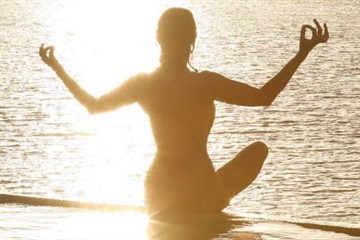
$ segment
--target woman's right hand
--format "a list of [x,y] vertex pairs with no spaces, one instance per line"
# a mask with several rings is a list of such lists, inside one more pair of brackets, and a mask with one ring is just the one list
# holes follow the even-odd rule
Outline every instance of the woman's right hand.
[[40,48],[39,49],[39,54],[43,62],[45,63],[53,69],[56,70],[56,68],[60,66],[57,60],[54,55],[54,48],[53,46],[49,46],[45,48],[44,49],[44,44],[41,44]]

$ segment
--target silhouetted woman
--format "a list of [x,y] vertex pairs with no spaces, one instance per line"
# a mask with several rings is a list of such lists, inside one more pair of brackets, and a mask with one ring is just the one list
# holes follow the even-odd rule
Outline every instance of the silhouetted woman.
[[[250,145],[237,154],[232,160],[219,169],[215,171],[207,152],[207,140],[214,121],[215,113],[214,101],[218,101],[241,106],[269,106],[287,84],[296,70],[309,53],[317,44],[326,42],[329,37],[326,24],[323,29],[315,19],[316,28],[306,25],[302,27],[300,39],[300,49],[293,59],[277,74],[259,89],[240,82],[231,80],[219,74],[208,71],[199,72],[189,70],[189,58],[193,51],[196,37],[196,25],[191,12],[181,8],[170,8],[163,13],[158,22],[157,39],[161,47],[160,66],[151,73],[135,75],[113,90],[99,98],[95,98],[80,87],[65,71],[55,58],[53,47],[40,46],[40,55],[43,61],[53,69],[76,99],[92,114],[114,110],[120,107],[137,102],[149,116],[157,148],[155,157],[146,177],[145,186],[145,198],[149,216],[164,216],[168,214],[187,213],[206,213],[220,211],[228,205],[230,199],[243,190],[257,177],[268,154],[268,147],[263,142],[256,142]],[[313,33],[312,40],[305,39],[306,28],[310,29]]]

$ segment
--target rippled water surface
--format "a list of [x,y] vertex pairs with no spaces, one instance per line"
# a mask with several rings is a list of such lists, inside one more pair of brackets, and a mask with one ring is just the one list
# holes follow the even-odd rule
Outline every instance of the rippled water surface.
[[[90,92],[99,95],[116,86],[129,76],[140,71],[149,71],[157,65],[158,49],[154,37],[156,22],[161,12],[168,6],[183,6],[192,9],[198,25],[198,36],[193,62],[197,68],[216,71],[236,80],[260,87],[294,56],[297,50],[301,24],[312,22],[315,17],[321,22],[327,22],[330,32],[329,43],[316,48],[301,66],[287,87],[271,107],[246,108],[217,103],[217,116],[209,141],[208,149],[216,168],[231,159],[238,151],[253,141],[262,140],[270,146],[270,154],[259,177],[251,186],[236,197],[226,211],[235,214],[259,214],[263,216],[326,221],[358,226],[360,222],[360,146],[359,142],[360,96],[360,4],[357,0],[335,1],[316,0],[312,1],[271,0],[257,1],[145,1],[118,2],[114,1],[17,1],[1,0],[0,60],[0,146],[1,192],[49,197],[139,204],[143,204],[143,180],[155,150],[147,118],[137,105],[99,116],[91,116],[74,100],[53,73],[40,60],[36,52],[42,42],[55,45],[57,56],[71,75]],[[21,223],[3,218],[1,232],[9,236],[20,228]],[[1,206],[2,213],[21,213],[24,209]]]

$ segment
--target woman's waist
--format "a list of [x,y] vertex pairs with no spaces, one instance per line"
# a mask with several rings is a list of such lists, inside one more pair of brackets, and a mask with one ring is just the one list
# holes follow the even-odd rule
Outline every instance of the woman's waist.
[[192,146],[190,147],[181,146],[167,147],[164,148],[160,146],[158,146],[155,154],[154,161],[160,161],[166,163],[171,163],[171,164],[191,162],[192,163],[205,161],[207,162],[211,161],[208,154],[206,147],[197,146],[197,147]]
[[169,152],[157,151],[157,152],[148,172],[149,174],[154,173],[164,175],[178,174],[184,172],[191,175],[194,174],[194,175],[199,174],[199,172],[209,173],[215,172],[211,161],[206,151],[202,151],[198,150],[199,151],[185,152]]
[[211,161],[206,152],[206,154],[190,157],[182,156],[172,157],[164,156],[160,154],[157,154],[150,167],[147,173],[147,183],[150,179],[153,184],[157,182],[163,184],[173,184],[177,181],[177,184],[184,184],[193,182],[196,186],[196,182],[201,181],[209,181],[215,177],[216,173],[213,166]]
[[201,139],[189,138],[177,137],[167,138],[163,137],[160,141],[156,141],[157,152],[156,153],[157,156],[162,156],[164,155],[173,157],[185,155],[190,157],[196,155],[208,156],[207,155],[207,143],[206,139]]

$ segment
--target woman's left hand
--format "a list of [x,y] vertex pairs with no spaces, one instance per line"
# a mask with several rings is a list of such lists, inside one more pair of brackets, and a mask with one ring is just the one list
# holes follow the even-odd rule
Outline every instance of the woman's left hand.
[[[328,41],[329,37],[328,29],[326,23],[324,23],[324,30],[320,25],[319,23],[315,18],[314,21],[316,28],[310,25],[303,25],[301,30],[299,54],[304,55],[306,56],[314,47],[320,43],[325,43]],[[306,39],[306,29],[310,29],[312,32],[312,38],[310,39]]]

